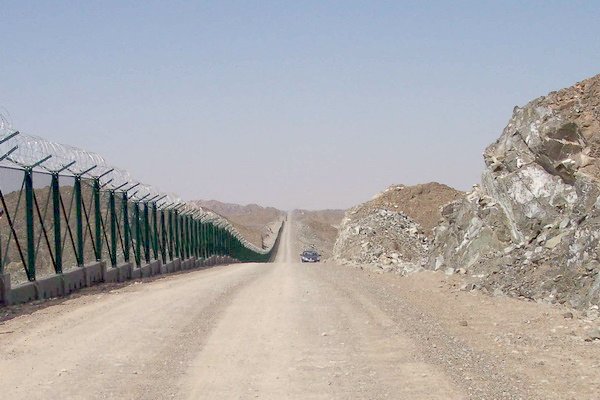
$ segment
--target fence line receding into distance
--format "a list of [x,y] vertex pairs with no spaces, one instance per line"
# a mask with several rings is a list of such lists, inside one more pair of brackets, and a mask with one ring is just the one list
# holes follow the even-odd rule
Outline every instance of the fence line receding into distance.
[[274,248],[263,249],[249,242],[222,216],[191,203],[186,203],[175,195],[163,193],[132,178],[128,172],[110,165],[98,154],[21,133],[12,129],[0,118],[0,277],[10,273],[10,284],[16,285],[55,275],[95,262],[104,262],[108,270],[129,263],[134,270],[156,261],[166,264],[178,260],[205,260],[215,256],[227,256],[240,261],[264,262],[271,258]]

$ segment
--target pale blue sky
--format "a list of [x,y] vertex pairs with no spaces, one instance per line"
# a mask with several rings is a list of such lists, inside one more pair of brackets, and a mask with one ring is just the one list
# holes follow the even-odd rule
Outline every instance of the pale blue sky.
[[25,132],[96,151],[142,180],[188,199],[200,198],[292,208],[348,207],[364,200],[389,184],[439,181],[465,190],[480,179],[483,149],[500,135],[515,106],[600,72],[600,1],[458,2],[345,1],[133,2],[113,1],[0,1],[0,105],[10,111],[14,126]]

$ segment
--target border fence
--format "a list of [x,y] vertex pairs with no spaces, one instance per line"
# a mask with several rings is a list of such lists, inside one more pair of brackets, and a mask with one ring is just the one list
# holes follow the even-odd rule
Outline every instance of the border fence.
[[[6,295],[12,287],[32,287],[24,299],[48,297],[49,293],[42,293],[42,280],[49,279],[62,282],[63,288],[54,294],[65,294],[70,290],[67,275],[83,271],[79,286],[91,284],[94,279],[100,281],[121,280],[144,276],[145,271],[176,269],[225,261],[266,262],[271,260],[276,246],[264,250],[249,242],[222,216],[133,179],[128,172],[110,165],[98,154],[21,133],[12,129],[0,117],[0,293],[0,302],[7,303],[11,301]],[[90,265],[100,265],[100,276],[95,276]]]

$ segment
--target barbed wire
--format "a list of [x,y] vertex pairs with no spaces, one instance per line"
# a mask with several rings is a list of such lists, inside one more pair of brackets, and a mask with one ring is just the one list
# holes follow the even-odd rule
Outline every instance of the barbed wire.
[[136,180],[127,170],[111,165],[99,154],[76,147],[51,141],[41,137],[25,134],[13,129],[9,113],[0,109],[0,166],[36,171],[64,176],[76,176],[94,179],[98,179],[102,188],[108,190],[127,192],[129,197],[132,201],[155,202],[158,208],[177,208],[198,218],[203,222],[207,222],[226,230],[243,244],[246,248],[261,254],[267,254],[268,250],[257,246],[245,239],[226,218],[214,212],[203,208],[192,202],[185,202],[178,195],[171,193],[165,193],[153,186]]

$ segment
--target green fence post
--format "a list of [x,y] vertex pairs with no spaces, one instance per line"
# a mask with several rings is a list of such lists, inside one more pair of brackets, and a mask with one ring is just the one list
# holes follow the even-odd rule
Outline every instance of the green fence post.
[[161,240],[161,253],[162,263],[166,265],[167,243],[167,235],[165,221],[165,210],[161,208],[160,212]]
[[220,254],[220,236],[219,238],[220,232],[220,228],[217,226],[215,226],[215,253],[218,257]]
[[203,223],[201,219],[198,221],[199,239],[199,251],[200,257],[204,259],[205,257],[203,249],[204,247],[203,227]]
[[183,258],[186,259],[188,258],[187,247],[187,216],[182,214],[181,219],[181,253]]
[[210,229],[210,254],[211,256],[216,255],[216,250],[215,231],[215,227],[212,221],[209,227]]
[[181,219],[181,253],[183,254],[183,258],[186,259],[188,258],[187,245],[188,245],[187,226],[187,216],[182,214]]
[[84,264],[84,233],[83,226],[82,199],[81,176],[76,176],[74,180],[74,191],[76,219],[77,252],[77,256],[78,266],[82,267]]
[[207,259],[207,248],[206,229],[206,223],[202,221],[201,222],[201,242],[202,256]]
[[197,248],[198,256],[199,258],[203,258],[202,249],[202,241],[201,224],[201,220],[198,218],[196,221],[197,242]]
[[168,215],[168,234],[169,232],[168,246],[169,258],[171,262],[174,258],[174,242],[173,221],[173,210],[169,209],[168,211],[167,209]]
[[32,170],[28,168],[24,170],[25,190],[25,194],[26,206],[25,211],[27,243],[27,258],[26,273],[29,281],[35,281],[36,277],[35,258],[35,243],[34,220],[33,185]]
[[202,258],[201,251],[201,240],[200,225],[200,221],[198,218],[195,222],[196,232],[196,248],[197,256],[198,258]]
[[53,213],[54,235],[54,246],[55,254],[56,272],[60,274],[62,271],[63,264],[62,257],[62,249],[61,216],[60,212],[61,208],[60,198],[59,173],[53,173],[51,177],[51,187],[53,203]]
[[146,263],[149,264],[150,262],[150,234],[149,213],[149,209],[148,202],[144,202],[143,216],[144,230],[144,255]]
[[194,227],[195,227],[195,222],[193,214],[192,216],[190,216],[189,224],[190,236],[190,255],[191,257],[195,257],[196,255],[195,251],[196,243],[195,244],[196,239],[196,235]]
[[178,210],[174,210],[174,223],[175,245],[175,254],[176,258],[180,258],[181,259],[180,239],[179,224],[179,215]]
[[153,202],[152,207],[153,230],[154,231],[153,240],[153,245],[154,257],[157,261],[159,258],[159,241],[158,218],[158,213],[157,206],[156,202]]
[[95,241],[96,261],[101,261],[102,257],[102,217],[100,199],[100,183],[98,178],[93,179],[93,192],[95,215]]
[[193,216],[190,216],[189,227],[190,225],[190,256],[195,258],[196,254],[195,250],[196,244],[196,235],[194,227],[195,227],[195,221]]
[[141,267],[141,242],[142,240],[140,218],[139,202],[134,202],[134,208],[135,230],[135,254],[137,267]]
[[189,257],[193,257],[194,255],[194,233],[192,228],[193,226],[193,218],[190,214],[190,216],[188,216],[188,236],[189,238],[188,243],[188,247]]
[[111,242],[110,253],[111,265],[116,268],[117,262],[117,220],[115,198],[115,193],[111,190],[109,193],[109,201],[110,223],[110,238]]
[[205,247],[206,256],[207,258],[211,256],[210,249],[210,223],[206,221],[204,229]]
[[123,192],[122,197],[123,226],[124,234],[123,232],[124,243],[123,252],[124,262],[128,263],[130,259],[130,226],[128,208],[128,196],[127,192]]
[[226,233],[224,228],[220,228],[221,246],[221,255],[225,255],[225,243],[226,237],[225,235]]
[[188,259],[192,256],[191,251],[192,239],[190,229],[190,224],[191,218],[188,214],[186,217],[185,230],[186,228],[186,255]]

